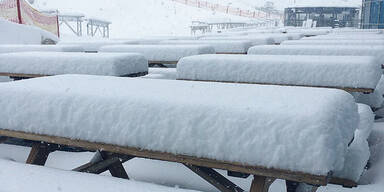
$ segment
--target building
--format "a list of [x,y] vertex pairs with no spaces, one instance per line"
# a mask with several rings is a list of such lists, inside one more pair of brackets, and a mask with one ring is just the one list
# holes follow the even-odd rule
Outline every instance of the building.
[[334,28],[343,27],[358,27],[359,23],[359,8],[355,7],[326,7],[322,6],[316,7],[315,6],[303,7],[290,7],[285,9],[284,22],[285,26],[290,26],[301,27],[306,24],[307,21],[311,21],[315,27],[330,27]]
[[362,19],[362,28],[369,29],[384,29],[384,0],[363,0]]

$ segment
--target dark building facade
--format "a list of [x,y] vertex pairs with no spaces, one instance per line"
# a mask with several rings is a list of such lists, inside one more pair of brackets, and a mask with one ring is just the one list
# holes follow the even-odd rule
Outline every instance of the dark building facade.
[[369,29],[384,29],[384,0],[363,0],[362,19],[362,28]]
[[290,26],[301,27],[306,20],[313,20],[316,24],[317,27],[333,27],[331,28],[340,27],[358,27],[359,21],[359,8],[353,7],[291,7],[285,9],[284,20],[285,26]]

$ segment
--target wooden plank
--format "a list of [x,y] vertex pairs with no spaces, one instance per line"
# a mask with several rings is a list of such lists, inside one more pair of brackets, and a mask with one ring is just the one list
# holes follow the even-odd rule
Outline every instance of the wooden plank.
[[198,166],[208,167],[212,168],[238,172],[249,174],[262,176],[294,181],[323,186],[327,185],[328,177],[315,175],[299,172],[269,168],[258,166],[252,166],[241,163],[221,161],[203,158],[199,158],[185,155],[176,155],[168,153],[146,150],[130,147],[125,147],[100,143],[94,143],[86,141],[76,140],[61,137],[33,134],[17,131],[12,131],[0,129],[0,135],[5,136],[30,140],[37,141],[41,141],[63,145],[72,146],[83,148],[90,150],[97,150],[101,149],[110,152],[144,158],[175,162]]
[[148,64],[176,64],[179,62],[177,61],[148,61]]
[[26,162],[27,164],[31,164],[44,166],[47,160],[50,153],[54,151],[54,150],[52,147],[45,143],[34,143],[32,146],[32,148]]
[[204,80],[199,80],[183,79],[178,79],[176,80],[193,81],[211,82],[230,83],[249,84],[264,85],[268,85],[287,86],[293,86],[306,87],[319,88],[323,88],[340,89],[349,92],[354,92],[367,93],[369,94],[374,92],[374,89],[368,88],[357,88],[339,87],[323,86],[319,86],[301,85],[283,84],[279,84],[263,83],[259,83],[243,82],[225,81]]
[[359,185],[355,182],[350,180],[339,178],[332,177],[329,183],[331,184],[340,185],[341,185],[346,188],[353,188],[358,186]]
[[[4,73],[0,72],[0,76],[4,76],[18,78],[34,78],[50,76],[55,76],[53,75],[32,74],[15,73]],[[119,77],[135,77],[144,76],[148,74],[148,71],[144,72],[141,72],[129,74],[123,75]]]
[[185,164],[184,165],[202,178],[218,189],[222,192],[243,192],[244,190],[239,187],[214,170],[210,168]]
[[266,176],[260,176],[254,175],[254,178],[251,184],[251,187],[250,192],[268,192],[271,185],[275,180],[275,179],[264,177]]
[[46,76],[48,75],[34,74],[30,74],[14,73],[1,73],[0,71],[0,76],[15,77],[31,78],[34,78]]

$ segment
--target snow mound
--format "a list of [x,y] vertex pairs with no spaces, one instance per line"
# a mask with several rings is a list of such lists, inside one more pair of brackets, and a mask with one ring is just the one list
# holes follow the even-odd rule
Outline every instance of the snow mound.
[[[61,170],[39,166],[24,164],[3,160],[0,159],[0,180],[7,183],[6,185],[2,185],[2,191],[10,192],[31,191],[48,192],[56,192],[91,191],[98,191],[113,192],[133,191],[148,192],[192,192],[192,190],[188,190],[168,187],[152,184],[128,180],[120,179],[112,177],[108,177],[92,174]],[[44,178],[44,182],[40,181]],[[19,184],[21,180],[23,184]]]
[[142,77],[142,78],[153,79],[161,79],[176,80],[177,73],[176,72],[176,68],[149,68],[148,75]]
[[251,41],[252,43],[252,45],[268,45],[275,44],[280,39],[270,37],[268,36],[209,36],[200,38],[202,40],[242,40]]
[[108,53],[89,54],[87,53],[69,53],[47,52],[24,52],[22,53],[8,53],[0,54],[0,72],[5,73],[33,74],[44,75],[73,74],[109,75],[112,76],[122,76],[142,72],[148,72],[148,62],[144,56],[138,54]]
[[333,55],[346,56],[348,55],[353,56],[374,56],[381,61],[381,64],[384,64],[384,46],[361,45],[361,46],[336,45],[283,45],[277,46],[266,45],[262,46],[256,46],[252,47],[248,50],[248,54],[261,55],[322,55],[329,56]]
[[22,52],[84,52],[84,50],[83,48],[79,46],[63,45],[26,45],[8,44],[4,45],[0,44],[0,53]]
[[282,42],[283,45],[342,45],[357,46],[366,45],[379,46],[383,46],[384,44],[384,39],[382,40],[378,40],[372,39],[374,40],[352,39],[342,39],[320,40],[316,40],[306,39],[308,40],[300,39],[302,40],[298,40],[286,41]]
[[51,33],[43,30],[37,27],[27,25],[23,25],[10,22],[0,18],[0,44],[41,44],[46,40],[51,40],[55,42],[59,41],[58,37]]
[[334,89],[325,89],[271,86],[260,86],[240,84],[213,83],[149,79],[78,75],[61,75],[0,84],[0,127],[11,130],[65,137],[75,139],[134,147],[144,149],[206,158],[303,172],[319,175],[327,175],[329,171],[337,171],[343,168],[348,145],[358,125],[359,117],[357,106],[352,96],[346,92]]
[[168,40],[164,41],[161,41],[160,44],[169,44],[173,45],[182,44],[206,45],[214,46],[216,53],[247,53],[248,49],[254,44],[250,41],[246,40]]
[[214,54],[215,50],[212,46],[202,45],[117,45],[113,46],[106,46],[101,48],[99,52],[127,52],[138,53],[142,54],[150,61],[177,61],[184,57],[188,56],[204,54]]
[[370,107],[366,105],[362,104],[358,104],[358,109],[360,117],[360,121],[358,129],[355,132],[354,140],[351,144],[348,150],[346,157],[346,162],[344,168],[341,172],[336,172],[335,175],[340,178],[344,178],[352,180],[358,182],[366,166],[370,156],[368,141],[368,137],[369,137],[373,128],[374,122],[374,115]]
[[181,59],[177,65],[177,78],[187,80],[219,81],[230,82],[257,83],[291,85],[316,86],[354,88],[369,88],[374,89],[378,83],[381,77],[381,65],[375,57],[363,56],[317,56],[295,55],[279,55],[278,57],[271,55],[202,55],[198,56],[192,56]]
[[84,40],[80,41],[64,41],[60,43],[59,44],[59,45],[74,46],[79,46],[83,48],[86,52],[98,52],[101,47],[111,45],[133,44],[137,44],[140,42],[137,40]]

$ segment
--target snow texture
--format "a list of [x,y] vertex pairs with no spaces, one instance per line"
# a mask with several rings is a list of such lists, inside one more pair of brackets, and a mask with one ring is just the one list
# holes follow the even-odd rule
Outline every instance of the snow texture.
[[58,44],[63,45],[69,45],[80,46],[87,52],[98,52],[101,47],[110,45],[114,45],[133,44],[137,44],[140,42],[137,40],[89,40],[87,41],[65,41]]
[[62,170],[33,165],[23,164],[5,160],[0,160],[0,180],[2,184],[2,191],[7,192],[33,191],[46,192],[62,192],[85,191],[98,191],[113,192],[137,191],[138,192],[192,192],[192,190],[188,190],[168,187],[135,181],[103,176],[93,174]]
[[120,76],[143,72],[148,72],[148,62],[146,58],[140,54],[108,53],[99,53],[95,54],[83,53],[69,53],[47,52],[23,52],[21,53],[8,53],[0,54],[0,72],[5,73],[13,73],[30,74],[47,75],[70,74],[82,74],[99,75]]
[[368,142],[368,138],[371,133],[373,127],[374,121],[374,115],[370,107],[366,105],[362,104],[358,104],[358,109],[360,117],[359,127],[355,132],[354,140],[351,144],[348,150],[346,157],[346,162],[344,168],[341,172],[336,172],[335,175],[336,177],[349,179],[358,182],[370,157],[370,154]]
[[139,53],[143,55],[150,61],[178,61],[182,58],[188,56],[204,54],[214,54],[215,50],[212,46],[202,45],[117,45],[113,46],[106,46],[101,48],[99,52],[114,52]]
[[10,22],[0,18],[0,44],[40,44],[46,39],[50,39],[56,42],[60,41],[59,40],[55,35],[49,32],[43,30],[34,26],[22,25]]
[[84,50],[83,48],[79,46],[63,45],[24,45],[8,44],[6,45],[0,44],[0,53],[22,52],[84,52]]
[[202,37],[201,40],[240,40],[251,41],[252,43],[252,45],[269,45],[277,43],[275,42],[281,39],[276,38],[277,39],[270,37],[246,36],[209,36],[207,37]]
[[181,44],[188,44],[209,45],[214,47],[217,54],[218,53],[247,53],[248,49],[254,44],[250,41],[244,40],[168,40],[164,41],[161,41],[160,44],[170,44],[174,45]]
[[278,46],[268,45],[262,46],[256,46],[252,47],[248,50],[248,54],[261,55],[323,55],[328,56],[326,55],[345,56],[349,55],[352,56],[375,56],[379,61],[380,59],[381,64],[384,64],[384,46],[379,46],[363,45],[359,46],[337,45],[282,45]]
[[283,45],[340,45],[359,46],[364,45],[379,46],[383,46],[384,44],[384,40],[362,40],[357,39],[353,40],[349,39],[347,40],[343,39],[325,40],[316,40],[306,39],[308,40],[300,39],[302,40],[298,40],[286,41],[282,42]]
[[369,88],[374,89],[378,83],[381,77],[381,65],[375,57],[365,56],[324,56],[282,55],[278,56],[268,55],[202,55],[182,58],[177,65],[177,79],[194,80],[221,81],[228,82],[256,83],[313,86],[339,87],[352,88]]
[[378,34],[372,34],[364,32],[360,33],[356,33],[344,34],[346,33],[338,34],[333,34],[319,36],[309,37],[304,38],[303,40],[384,40],[384,35]]
[[161,79],[176,80],[177,73],[176,72],[176,68],[149,68],[149,74],[147,75],[142,77],[142,78],[153,79]]
[[356,103],[351,95],[341,90],[274,86],[259,86],[244,84],[235,84],[143,79],[78,75],[61,75],[0,84],[0,127],[12,130],[98,142],[193,156],[303,172],[320,175],[327,175],[330,170],[337,171],[343,168],[348,144],[351,140],[359,122],[359,117]]

